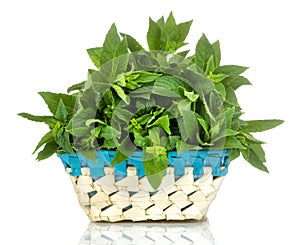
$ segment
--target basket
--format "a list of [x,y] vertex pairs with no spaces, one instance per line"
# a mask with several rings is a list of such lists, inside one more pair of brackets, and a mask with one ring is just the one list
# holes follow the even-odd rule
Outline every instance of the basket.
[[168,156],[169,164],[164,176],[161,184],[157,190],[153,189],[148,180],[143,169],[142,152],[135,152],[125,161],[111,168],[110,163],[115,155],[115,151],[99,150],[96,154],[97,162],[92,162],[79,153],[72,155],[68,153],[58,155],[62,161],[66,170],[70,177],[80,204],[92,222],[103,221],[113,222],[127,220],[135,221],[158,220],[182,220],[191,219],[200,220],[206,216],[209,206],[214,199],[224,177],[228,171],[229,159],[227,150],[207,150],[191,151],[185,152],[179,155],[177,152],[169,152]]

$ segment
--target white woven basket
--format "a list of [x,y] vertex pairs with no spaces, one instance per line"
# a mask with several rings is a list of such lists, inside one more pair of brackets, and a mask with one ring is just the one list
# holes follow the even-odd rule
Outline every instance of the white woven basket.
[[184,175],[176,181],[173,167],[168,167],[165,175],[161,184],[157,190],[153,189],[148,181],[147,177],[139,178],[136,172],[136,168],[132,166],[127,166],[127,177],[116,181],[114,174],[114,168],[110,167],[104,167],[105,176],[95,180],[91,177],[89,168],[81,168],[81,176],[71,176],[71,168],[66,168],[67,173],[69,174],[79,201],[80,205],[84,210],[89,218],[92,222],[101,221],[107,221],[114,222],[126,220],[136,221],[157,220],[178,220],[193,219],[200,220],[206,215],[211,202],[215,199],[217,191],[225,177],[213,177],[211,167],[204,167],[204,174],[198,179],[194,181],[193,167],[186,167]]

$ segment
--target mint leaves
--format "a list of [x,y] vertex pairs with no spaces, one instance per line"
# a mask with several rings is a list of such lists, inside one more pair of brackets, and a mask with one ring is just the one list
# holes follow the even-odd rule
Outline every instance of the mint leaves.
[[247,121],[240,119],[243,112],[238,102],[236,91],[239,87],[252,84],[242,74],[249,68],[236,65],[221,65],[221,53],[219,40],[211,43],[204,33],[200,38],[194,50],[181,50],[186,44],[186,39],[193,21],[177,23],[171,12],[167,19],[163,17],[156,21],[150,18],[146,37],[149,50],[145,49],[135,38],[130,35],[118,32],[116,25],[112,24],[102,45],[86,50],[96,70],[89,69],[86,81],[71,86],[68,90],[69,94],[45,92],[39,93],[48,107],[51,116],[37,116],[26,113],[18,114],[29,120],[44,123],[49,127],[49,131],[42,137],[35,148],[34,153],[38,151],[37,160],[43,160],[56,153],[72,153],[79,152],[92,161],[96,161],[96,151],[103,149],[115,150],[116,154],[111,164],[113,166],[123,162],[136,151],[142,151],[145,172],[150,183],[155,189],[159,187],[168,165],[168,152],[173,151],[180,153],[191,150],[212,149],[228,149],[231,161],[241,155],[253,166],[263,171],[267,171],[263,142],[255,138],[252,133],[260,132],[274,128],[283,123],[283,120],[259,120]]

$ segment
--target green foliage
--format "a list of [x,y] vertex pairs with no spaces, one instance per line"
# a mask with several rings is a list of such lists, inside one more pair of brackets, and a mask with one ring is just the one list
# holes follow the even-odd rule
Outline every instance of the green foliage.
[[51,116],[37,116],[26,113],[18,114],[29,120],[45,123],[49,128],[49,132],[44,135],[35,148],[34,153],[38,151],[37,160],[43,160],[56,153],[68,152],[72,154],[79,152],[92,161],[96,161],[96,151],[101,149],[116,150],[116,154],[111,164],[113,166],[126,160],[136,150],[143,151],[144,169],[150,183],[156,189],[160,185],[168,164],[167,152],[175,150],[179,153],[190,150],[211,149],[228,149],[231,161],[242,155],[254,167],[267,172],[265,154],[262,146],[263,142],[255,138],[252,133],[268,130],[282,124],[283,120],[263,120],[245,121],[240,118],[243,113],[235,93],[238,88],[245,85],[251,85],[250,81],[241,75],[248,67],[233,65],[220,65],[221,59],[220,41],[210,42],[204,33],[197,43],[194,53],[187,57],[189,50],[177,51],[186,44],[185,40],[189,32],[192,21],[177,24],[171,12],[167,19],[163,17],[156,21],[149,19],[149,28],[147,34],[148,51],[132,36],[118,32],[115,23],[110,27],[102,46],[86,50],[97,70],[89,70],[86,81],[70,86],[68,94],[45,92],[39,93],[50,110]]

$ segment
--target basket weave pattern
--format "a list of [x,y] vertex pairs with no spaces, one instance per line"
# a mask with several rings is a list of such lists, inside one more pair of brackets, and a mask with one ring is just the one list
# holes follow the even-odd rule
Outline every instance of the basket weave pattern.
[[[211,168],[205,167],[205,174],[198,180],[194,182],[193,167],[186,168],[186,174],[175,182],[174,172],[174,168],[168,168],[167,173],[158,191],[150,196],[153,190],[146,177],[139,180],[134,167],[128,167],[128,176],[117,182],[114,181],[113,168],[106,167],[105,171],[107,175],[95,181],[92,178],[89,174],[89,168],[81,168],[83,175],[76,177],[70,176],[80,204],[92,222],[93,221],[108,221],[112,222],[126,220],[138,221],[149,220],[174,220],[195,219],[200,220],[206,215],[209,206],[215,197],[224,177],[213,178],[211,174]],[[66,170],[70,173],[70,168]],[[97,192],[93,195],[88,194]],[[135,194],[131,195],[132,191]]]

